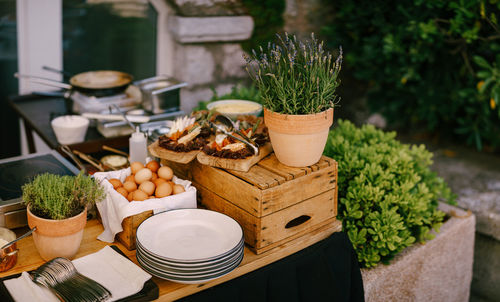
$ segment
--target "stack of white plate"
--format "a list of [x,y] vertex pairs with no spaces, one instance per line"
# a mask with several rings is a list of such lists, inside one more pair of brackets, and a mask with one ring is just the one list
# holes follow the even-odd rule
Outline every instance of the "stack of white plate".
[[180,283],[192,284],[201,283],[223,276],[237,267],[243,259],[244,240],[242,228],[235,220],[221,213],[200,209],[181,209],[161,213],[147,219],[139,225],[136,235],[137,250],[136,255],[139,264],[147,271],[157,277]]

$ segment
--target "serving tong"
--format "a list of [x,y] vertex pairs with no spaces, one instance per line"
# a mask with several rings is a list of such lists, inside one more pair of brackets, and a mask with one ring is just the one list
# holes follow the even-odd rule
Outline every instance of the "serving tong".
[[[220,131],[226,135],[235,139],[247,145],[253,150],[255,155],[259,155],[259,149],[254,142],[247,138],[247,136],[242,133],[237,128],[234,122],[228,117],[221,114],[216,116],[214,122],[209,122],[212,127]],[[232,135],[231,132],[236,132],[242,138]],[[228,129],[233,130],[228,132]]]
[[87,302],[104,301],[108,299],[112,296],[111,292],[99,283],[79,273],[71,261],[65,258],[58,257],[49,261],[42,265],[36,270],[29,273],[32,281],[49,289],[62,301],[69,302]]

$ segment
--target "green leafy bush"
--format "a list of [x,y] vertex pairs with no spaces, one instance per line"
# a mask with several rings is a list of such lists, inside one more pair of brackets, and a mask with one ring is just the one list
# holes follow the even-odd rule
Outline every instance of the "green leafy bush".
[[[366,82],[368,94],[368,104],[373,110],[382,112],[392,124],[427,131],[440,131],[443,136],[452,137],[481,149],[486,144],[491,150],[500,147],[500,134],[499,99],[477,91],[477,85],[481,78],[479,71],[485,68],[474,63],[473,57],[480,56],[492,67],[500,50],[500,27],[497,20],[500,15],[500,1],[496,0],[403,0],[397,1],[361,0],[357,1],[324,1],[325,7],[330,9],[325,18],[332,16],[322,32],[333,48],[340,44],[345,48],[345,67],[358,79]],[[344,87],[348,89],[359,89],[359,87]]]
[[439,199],[453,203],[455,197],[445,182],[428,169],[432,162],[432,153],[428,152],[424,146],[411,146],[400,143],[395,137],[395,132],[386,133],[369,125],[358,128],[348,121],[339,120],[337,128],[330,132],[324,154],[338,161],[338,218],[342,220],[344,229],[347,233],[357,253],[360,264],[365,267],[375,267],[380,261],[386,262],[398,253],[415,242],[420,242],[433,238],[431,229],[438,230],[445,214],[437,209]]
[[45,173],[35,177],[32,182],[26,184],[22,186],[23,195],[22,193],[23,202],[30,207],[32,213],[41,218],[59,220],[72,217],[82,212],[86,206],[91,205],[101,200],[105,195],[103,187],[99,184],[90,176],[86,176],[82,173],[76,176],[63,176]]

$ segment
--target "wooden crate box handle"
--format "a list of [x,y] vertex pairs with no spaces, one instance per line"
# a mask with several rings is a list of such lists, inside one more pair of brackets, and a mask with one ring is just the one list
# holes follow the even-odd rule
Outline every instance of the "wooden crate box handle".
[[292,228],[297,226],[301,225],[311,219],[311,216],[307,215],[302,215],[300,216],[295,218],[289,221],[285,226],[286,229]]

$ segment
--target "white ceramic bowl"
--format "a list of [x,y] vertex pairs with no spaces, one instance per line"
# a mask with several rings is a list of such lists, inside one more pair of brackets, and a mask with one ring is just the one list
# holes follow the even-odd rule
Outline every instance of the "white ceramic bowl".
[[60,144],[71,144],[80,143],[84,141],[87,130],[89,125],[89,121],[87,118],[77,115],[67,115],[58,117],[51,121],[51,125],[55,133],[57,140]]
[[239,115],[253,115],[258,116],[262,111],[262,105],[256,102],[244,100],[222,100],[218,101],[212,102],[207,105],[207,109],[211,110],[215,108],[216,111],[229,117],[235,119]]

